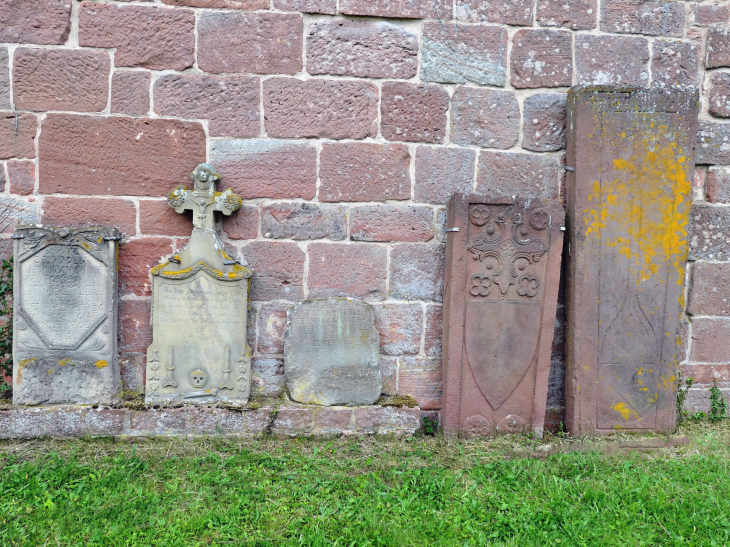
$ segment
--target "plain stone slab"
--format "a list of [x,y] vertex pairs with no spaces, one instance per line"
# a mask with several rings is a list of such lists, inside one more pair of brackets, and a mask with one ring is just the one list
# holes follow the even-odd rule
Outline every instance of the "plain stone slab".
[[287,311],[287,329],[285,337],[285,372],[289,391],[292,399],[301,403],[327,406],[338,405],[371,405],[379,398],[382,388],[382,379],[379,366],[379,335],[375,327],[375,310],[371,305],[361,301],[344,298],[328,298],[301,302]]
[[489,199],[481,195],[455,194],[448,207],[448,226],[459,230],[447,232],[447,262],[443,328],[444,366],[443,414],[443,433],[479,437],[500,433],[533,432],[541,438],[544,426],[563,242],[564,211],[559,200],[539,199]]
[[165,403],[179,401],[190,404],[205,404],[221,401],[230,405],[243,406],[249,401],[251,377],[251,351],[246,342],[249,285],[252,272],[227,254],[217,234],[215,213],[230,215],[241,207],[241,198],[229,189],[217,193],[215,186],[220,177],[208,164],[200,164],[191,175],[195,185],[192,190],[180,185],[170,193],[167,203],[179,213],[189,210],[193,211],[194,228],[185,250],[153,269],[152,315],[153,343],[147,350],[146,403]]
[[676,414],[675,376],[682,342],[680,320],[684,298],[684,282],[688,249],[687,232],[692,201],[693,153],[697,131],[698,100],[696,91],[606,87],[572,88],[568,94],[568,131],[567,164],[576,170],[567,172],[568,233],[570,252],[568,256],[566,370],[566,424],[571,434],[613,433],[618,430],[673,432]]
[[112,228],[54,228],[38,226],[19,226],[14,232],[14,281],[13,400],[15,404],[35,405],[58,404],[110,404],[119,392],[120,378],[117,349],[117,276],[118,233]]

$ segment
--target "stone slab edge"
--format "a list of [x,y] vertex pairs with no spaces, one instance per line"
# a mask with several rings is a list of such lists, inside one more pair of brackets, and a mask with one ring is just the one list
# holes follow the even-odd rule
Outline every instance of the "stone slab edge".
[[279,437],[326,436],[382,434],[412,435],[421,428],[421,410],[417,408],[402,408],[375,406],[355,407],[322,407],[302,406],[264,407],[254,410],[239,411],[212,407],[193,407],[167,408],[142,410],[72,406],[63,405],[51,407],[15,408],[0,409],[0,439],[25,439],[43,437],[66,438],[83,436],[94,437],[121,437],[212,436],[250,438],[272,433]]

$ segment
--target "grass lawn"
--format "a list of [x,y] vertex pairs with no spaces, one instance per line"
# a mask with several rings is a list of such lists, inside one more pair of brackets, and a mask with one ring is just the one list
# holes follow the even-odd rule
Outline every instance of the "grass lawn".
[[431,438],[398,439],[386,438],[342,439],[331,441],[265,439],[256,441],[162,439],[135,443],[107,440],[0,442],[0,546],[119,546],[272,545],[343,546],[610,545],[730,545],[730,422],[718,425],[690,425],[679,432],[692,438],[690,445],[646,455],[606,456],[599,452],[567,452],[544,458],[515,457],[515,451],[547,444],[564,446],[568,441],[554,437],[538,442],[526,437],[465,441]]

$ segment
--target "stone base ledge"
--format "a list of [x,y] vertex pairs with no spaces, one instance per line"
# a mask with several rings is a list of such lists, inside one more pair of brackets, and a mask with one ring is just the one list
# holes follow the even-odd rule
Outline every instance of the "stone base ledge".
[[277,407],[268,406],[253,410],[235,410],[212,407],[189,406],[143,410],[65,406],[21,408],[15,407],[0,410],[0,439],[17,439],[43,437],[114,436],[146,437],[159,436],[226,436],[250,438],[267,434],[273,434],[280,437],[385,434],[412,435],[421,428],[421,410],[417,408],[402,408],[375,406],[355,407],[318,407],[297,405]]

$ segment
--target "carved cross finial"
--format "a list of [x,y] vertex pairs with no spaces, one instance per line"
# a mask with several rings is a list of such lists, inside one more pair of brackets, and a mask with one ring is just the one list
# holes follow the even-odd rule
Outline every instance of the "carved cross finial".
[[214,215],[215,211],[219,211],[228,216],[241,207],[242,199],[229,188],[222,192],[216,192],[216,184],[221,178],[209,164],[202,163],[197,166],[190,176],[194,182],[194,187],[191,191],[185,185],[180,185],[170,192],[167,203],[179,213],[189,210],[193,210],[193,221],[195,228],[213,230],[215,229],[215,220]]

